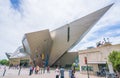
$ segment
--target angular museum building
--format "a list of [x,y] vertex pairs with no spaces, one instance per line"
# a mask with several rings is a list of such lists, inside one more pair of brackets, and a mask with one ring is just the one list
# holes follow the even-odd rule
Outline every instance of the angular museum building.
[[78,53],[76,52],[69,52],[67,51],[74,47],[77,43],[81,41],[81,40],[89,31],[95,24],[106,12],[113,4],[112,4],[105,7],[90,14],[72,22],[61,27],[52,31],[49,31],[48,29],[40,31],[33,32],[27,33],[25,34],[23,39],[22,42],[24,50],[25,53],[29,55],[32,60],[32,64],[41,66],[46,65],[52,66],[55,65],[68,65],[73,63],[76,56],[78,56]]

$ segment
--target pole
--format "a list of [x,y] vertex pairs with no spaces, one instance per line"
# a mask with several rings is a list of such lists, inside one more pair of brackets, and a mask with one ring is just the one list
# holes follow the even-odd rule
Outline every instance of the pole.
[[84,57],[85,63],[87,66],[87,72],[88,78],[89,78],[89,74],[88,67],[87,57]]
[[86,63],[87,65],[87,72],[88,78],[89,78],[89,74],[88,67],[88,63]]
[[6,70],[6,69],[5,67],[3,74],[3,76],[5,76]]
[[18,77],[20,75],[21,69],[21,65],[18,73]]

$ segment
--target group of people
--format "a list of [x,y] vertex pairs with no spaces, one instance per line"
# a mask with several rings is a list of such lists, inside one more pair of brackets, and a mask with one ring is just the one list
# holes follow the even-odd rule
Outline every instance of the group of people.
[[[34,68],[34,66],[31,66],[30,69],[29,75],[30,75],[34,74],[32,73],[35,72],[35,74],[39,74],[38,73],[40,70],[42,74],[42,70],[44,74],[45,72],[45,68],[40,68],[37,64]],[[57,67],[55,70],[56,78],[64,78],[64,71],[65,71],[64,67]],[[75,68],[73,66],[69,71],[69,78],[75,78]],[[47,73],[50,73],[50,68],[51,67],[47,66]]]
[[9,67],[10,70],[11,68],[14,69],[19,69],[20,67],[19,63],[18,65],[16,65],[10,64]]
[[[59,67],[61,68],[57,67],[55,71],[56,75],[56,78],[64,78],[64,67]],[[69,71],[69,78],[75,78],[75,68],[73,66]]]
[[59,78],[60,75],[60,78],[64,78],[64,68],[62,67],[61,66],[60,70],[58,66],[55,71],[56,75],[56,78]]
[[[44,74],[45,72],[45,68],[40,68],[37,64],[35,67],[33,66],[30,67],[30,70],[29,75],[32,75],[35,70],[35,74],[39,74],[38,73],[40,70],[42,75],[42,70]],[[47,66],[47,73],[50,73],[50,68],[51,67]]]

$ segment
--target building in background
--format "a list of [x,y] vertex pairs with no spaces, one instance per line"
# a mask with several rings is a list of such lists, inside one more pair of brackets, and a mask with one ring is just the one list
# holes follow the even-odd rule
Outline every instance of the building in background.
[[[106,44],[105,42],[105,44],[98,47],[84,50],[79,51],[79,58],[80,62],[79,60],[80,68],[81,73],[87,73],[87,65],[85,63],[85,57],[87,57],[87,60],[89,72],[91,74],[96,74],[96,72],[98,72],[102,70],[104,68],[106,68],[106,64],[108,64],[108,68],[110,64],[111,65],[108,61],[108,55],[113,51],[120,51],[120,44],[112,45],[111,44],[107,42]],[[110,69],[109,70],[110,72]]]
[[10,65],[15,66],[20,65],[21,66],[22,65],[24,67],[28,67],[30,64],[31,60],[30,56],[25,53],[23,47],[21,46],[17,48],[14,53],[6,53],[6,55],[9,60],[9,65],[12,66]]

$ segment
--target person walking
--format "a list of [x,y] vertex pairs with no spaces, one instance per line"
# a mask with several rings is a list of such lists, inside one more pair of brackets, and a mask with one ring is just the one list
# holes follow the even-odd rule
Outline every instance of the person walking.
[[72,69],[70,69],[69,72],[69,78],[71,78],[72,74]]
[[35,69],[35,73],[38,74],[38,73],[40,69],[41,68],[37,65]]
[[59,78],[60,72],[59,67],[57,67],[55,71],[56,75],[56,78]]
[[71,78],[75,78],[75,73],[73,69],[72,71]]
[[47,73],[50,73],[50,66],[47,66]]
[[60,78],[64,78],[64,67],[61,67],[60,70]]
[[40,72],[42,75],[43,71],[43,67],[40,67]]
[[30,70],[29,75],[32,75],[33,73],[34,67],[32,66],[30,66]]

